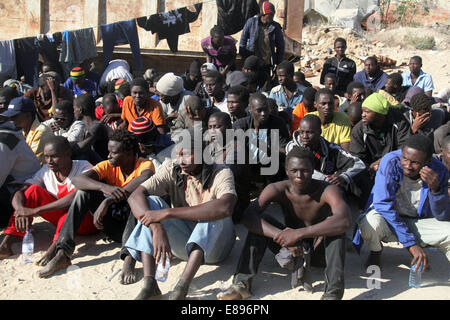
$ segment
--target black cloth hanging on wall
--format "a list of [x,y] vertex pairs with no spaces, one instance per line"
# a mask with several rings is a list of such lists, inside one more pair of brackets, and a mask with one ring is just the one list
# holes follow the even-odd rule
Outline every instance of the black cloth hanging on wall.
[[194,12],[189,11],[186,7],[162,13],[152,15],[148,17],[141,17],[136,19],[139,27],[152,32],[151,34],[158,33],[159,39],[166,39],[170,49],[174,53],[178,51],[178,36],[190,32],[189,23],[196,21],[202,8],[202,3],[195,5],[194,6],[196,11]]
[[256,0],[216,0],[217,5],[218,9],[218,15],[217,22],[218,26],[222,27],[225,35],[231,35],[236,33],[242,30],[247,20],[255,15],[259,13],[259,7]]

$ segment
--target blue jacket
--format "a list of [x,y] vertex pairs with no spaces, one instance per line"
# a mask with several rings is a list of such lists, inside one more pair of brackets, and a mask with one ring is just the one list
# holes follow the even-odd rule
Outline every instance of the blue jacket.
[[[403,171],[400,162],[402,150],[396,150],[385,155],[382,159],[375,179],[375,183],[370,196],[366,212],[373,208],[384,217],[390,228],[397,238],[400,243],[405,247],[409,247],[416,244],[415,235],[410,232],[406,223],[395,210],[395,204],[396,194],[402,183],[403,175]],[[439,181],[440,189],[438,193],[431,192],[427,184],[423,181],[420,197],[420,201],[418,211],[418,218],[420,219],[433,217],[440,221],[450,221],[450,209],[448,191],[448,179],[449,175],[448,170],[441,162],[433,157],[431,162],[428,166],[439,175]],[[361,245],[358,231],[354,238],[353,243],[357,246]]]
[[386,73],[379,69],[376,73],[374,77],[372,79],[368,79],[365,69],[356,73],[353,80],[359,82],[365,86],[363,87],[369,88],[375,90],[382,89],[385,85],[387,78],[388,75]]
[[[255,49],[257,42],[259,30],[259,16],[248,19],[244,26],[241,36],[239,47],[241,56],[246,57],[255,54]],[[270,46],[272,54],[273,64],[276,65],[283,61],[285,50],[285,44],[283,32],[280,24],[274,21],[269,25],[269,34]]]

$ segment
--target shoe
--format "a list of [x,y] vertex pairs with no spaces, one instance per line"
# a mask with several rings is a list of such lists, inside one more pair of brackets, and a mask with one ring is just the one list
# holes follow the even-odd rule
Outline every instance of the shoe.
[[217,295],[218,300],[240,300],[245,299],[251,296],[250,292],[244,284],[240,283],[238,284],[234,284],[229,287],[225,292],[222,292]]

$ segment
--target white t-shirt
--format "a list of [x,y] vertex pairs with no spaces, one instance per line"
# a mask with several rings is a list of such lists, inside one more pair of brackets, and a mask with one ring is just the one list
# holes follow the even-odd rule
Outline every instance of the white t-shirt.
[[47,164],[44,164],[40,170],[31,178],[25,181],[27,183],[38,185],[46,189],[50,194],[58,199],[61,199],[74,190],[74,186],[71,180],[76,176],[94,167],[87,161],[83,160],[72,160],[72,167],[71,171],[69,175],[63,182],[59,182],[56,177],[53,171],[49,169]]

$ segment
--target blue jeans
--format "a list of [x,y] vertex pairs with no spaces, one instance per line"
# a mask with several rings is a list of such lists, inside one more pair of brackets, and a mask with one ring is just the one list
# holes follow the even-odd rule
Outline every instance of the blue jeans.
[[[200,221],[196,222],[182,219],[169,219],[162,222],[170,243],[172,254],[182,260],[187,260],[194,246],[197,245],[204,251],[204,263],[211,264],[215,264],[225,259],[232,250],[235,240],[234,226],[231,217],[215,221]],[[141,261],[141,251],[152,256],[154,252],[153,243],[153,234],[151,229],[138,222],[125,245],[125,246],[135,260]],[[147,199],[151,210],[158,210],[169,207],[166,202],[159,197],[150,195]]]

